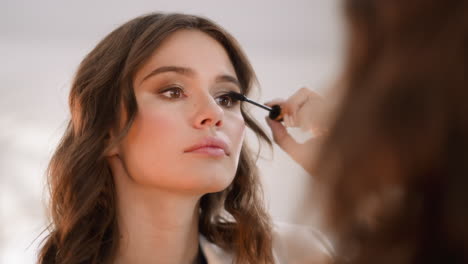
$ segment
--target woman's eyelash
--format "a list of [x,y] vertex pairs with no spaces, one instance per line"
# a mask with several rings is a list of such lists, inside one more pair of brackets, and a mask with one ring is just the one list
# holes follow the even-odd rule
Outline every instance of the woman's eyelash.
[[[187,96],[185,93],[184,88],[177,85],[173,85],[162,89],[157,93],[166,99],[173,100],[180,99]],[[222,107],[227,108],[231,108],[237,105],[240,101],[236,96],[235,97],[231,91],[229,92],[225,92],[219,95],[214,97],[216,103]]]
[[238,104],[239,100],[229,92],[220,95],[215,98],[215,99],[218,103],[220,105],[223,107],[229,108],[234,106]]
[[166,88],[165,88],[158,92],[160,94],[165,97],[172,99],[175,99],[180,98],[183,96],[185,96],[184,90],[182,87],[178,86],[171,86]]

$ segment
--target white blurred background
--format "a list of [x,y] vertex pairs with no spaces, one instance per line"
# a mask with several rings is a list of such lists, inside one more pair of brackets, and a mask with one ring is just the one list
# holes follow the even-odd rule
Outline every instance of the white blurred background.
[[[208,0],[200,1],[164,0],[102,1],[0,0],[0,200],[0,263],[34,263],[40,238],[36,239],[47,225],[46,212],[47,191],[44,172],[50,157],[62,133],[69,115],[67,101],[70,82],[81,59],[108,33],[119,25],[134,17],[153,11],[182,12],[205,16],[219,23],[237,38],[249,57],[257,73],[261,87],[261,93],[254,98],[261,102],[280,97],[286,97],[302,86],[307,86],[319,92],[333,80],[340,69],[340,60],[342,52],[342,24],[339,1],[335,0],[250,0],[224,1]],[[262,173],[269,210],[275,220],[293,223],[303,223],[304,219],[297,217],[300,203],[307,192],[303,189],[311,178],[276,146],[272,152],[264,147],[258,165]],[[265,128],[263,109],[252,109]],[[255,139],[249,141],[255,144]]]

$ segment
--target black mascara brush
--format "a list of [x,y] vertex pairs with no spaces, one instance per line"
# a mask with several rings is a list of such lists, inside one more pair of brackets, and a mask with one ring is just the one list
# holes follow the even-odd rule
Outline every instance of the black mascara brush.
[[240,101],[244,101],[250,103],[266,110],[269,111],[269,118],[276,121],[283,121],[281,107],[278,105],[274,105],[271,107],[264,105],[258,103],[249,99],[242,94],[235,92],[229,92],[229,96],[235,99]]

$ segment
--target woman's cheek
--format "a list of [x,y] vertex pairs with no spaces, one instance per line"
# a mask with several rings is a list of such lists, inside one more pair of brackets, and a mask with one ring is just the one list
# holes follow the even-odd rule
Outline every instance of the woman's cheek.
[[124,142],[123,154],[128,171],[131,177],[138,182],[144,184],[154,184],[155,179],[158,183],[161,179],[158,180],[154,178],[155,172],[163,172],[167,168],[167,164],[172,164],[178,157],[176,156],[182,146],[178,143],[181,139],[177,132],[181,130],[180,121],[172,115],[170,116],[163,112],[155,111],[150,111],[144,112],[142,111],[136,118]]
[[237,115],[234,115],[232,121],[232,126],[230,126],[229,130],[231,133],[231,141],[235,147],[235,149],[238,155],[239,155],[242,144],[244,140],[245,135],[246,127],[244,120],[241,114]]
[[133,123],[128,135],[127,148],[133,149],[132,153],[135,155],[153,157],[161,152],[165,152],[166,151],[164,142],[176,142],[177,138],[175,131],[179,131],[178,130],[176,125],[179,123],[176,118],[160,111],[144,111],[148,109],[142,109]]

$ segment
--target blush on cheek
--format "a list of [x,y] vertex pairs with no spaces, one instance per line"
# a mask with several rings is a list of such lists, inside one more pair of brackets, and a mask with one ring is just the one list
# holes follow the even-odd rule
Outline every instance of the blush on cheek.
[[241,115],[239,115],[239,116],[236,121],[237,121],[238,132],[241,136],[242,134],[242,140],[245,133],[246,126],[245,121]]
[[[139,120],[141,128],[145,133],[149,133],[153,138],[158,137],[159,140],[161,138],[157,135],[166,136],[166,133],[170,134],[171,131],[174,132],[174,129],[177,129],[177,126],[180,126],[180,121],[173,115],[169,114],[165,111],[160,111],[148,112],[150,111],[141,113]],[[165,140],[169,140],[172,138],[167,138]]]
[[170,116],[163,112],[159,111],[149,111],[143,108],[139,112],[136,117],[129,132],[124,140],[125,149],[132,150],[131,153],[138,153],[141,155],[150,155],[155,153],[148,153],[146,152],[166,151],[159,149],[165,145],[158,144],[161,142],[173,142],[178,139],[174,131],[178,131],[177,127],[178,123],[177,118]]
[[246,127],[244,120],[240,115],[238,118],[232,119],[231,124],[232,124],[229,128],[230,139],[232,143],[233,147],[236,152],[240,153],[240,149],[244,140]]
[[239,134],[241,145],[243,141],[245,136],[245,131],[246,127],[244,123],[242,123],[239,127],[238,134],[238,136]]
[[173,121],[169,115],[161,113],[152,113],[145,115],[143,121],[147,126],[152,127],[152,131],[155,127],[158,128],[164,129],[164,127],[171,126],[173,122]]
[[174,164],[174,161],[178,159],[177,154],[179,147],[178,143],[181,135],[179,131],[183,130],[180,119],[172,115],[168,115],[166,111],[148,111],[148,108],[140,108],[129,132],[123,142],[122,154],[131,177],[140,183],[158,185],[165,185],[166,179],[160,175],[166,175],[170,174],[170,169],[167,164]]

